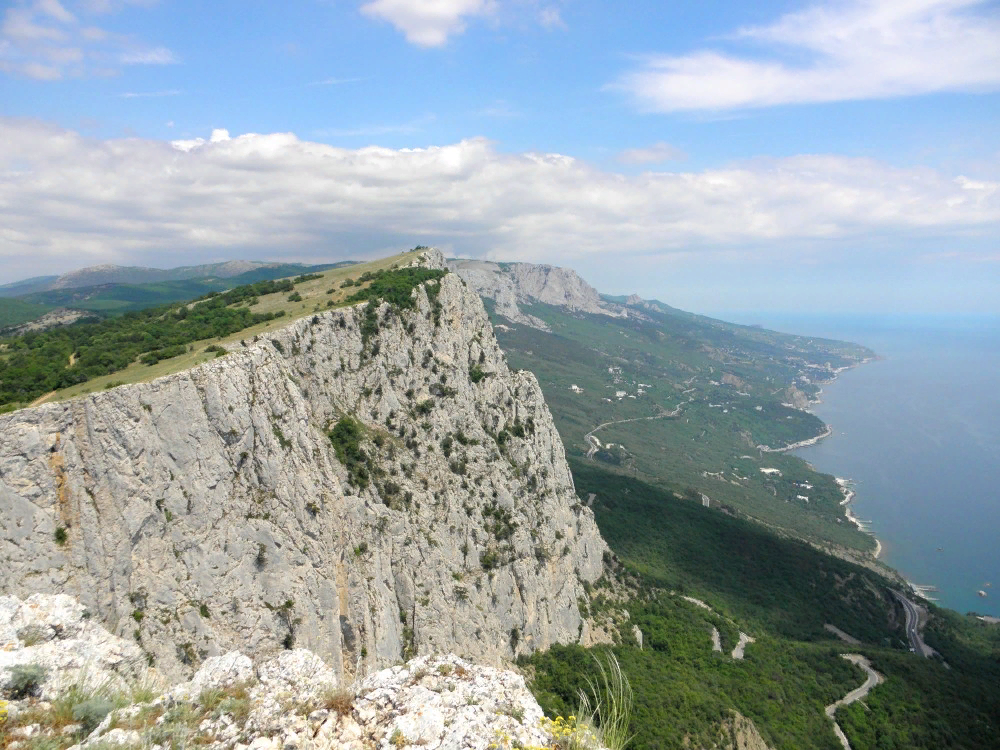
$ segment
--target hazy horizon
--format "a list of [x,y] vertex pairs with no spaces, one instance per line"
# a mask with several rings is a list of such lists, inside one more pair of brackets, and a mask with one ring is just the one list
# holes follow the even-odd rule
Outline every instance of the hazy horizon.
[[164,267],[239,259],[314,262],[373,258],[421,243],[469,257],[549,263],[573,268],[603,292],[659,297],[686,309],[807,309],[999,312],[1000,296],[1000,16],[988,0],[798,0],[794,2],[613,5],[589,0],[363,0],[254,6],[181,0],[13,0],[0,20],[0,206],[0,283],[102,263]]

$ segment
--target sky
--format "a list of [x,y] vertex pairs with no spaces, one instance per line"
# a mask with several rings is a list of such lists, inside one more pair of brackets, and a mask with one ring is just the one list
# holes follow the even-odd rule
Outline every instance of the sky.
[[0,283],[103,263],[165,267],[239,258],[315,262],[378,257],[423,243],[457,256],[571,266],[604,293],[636,293],[701,313],[716,310],[1000,314],[1000,3],[981,0],[656,1],[530,0],[214,0],[0,0]]

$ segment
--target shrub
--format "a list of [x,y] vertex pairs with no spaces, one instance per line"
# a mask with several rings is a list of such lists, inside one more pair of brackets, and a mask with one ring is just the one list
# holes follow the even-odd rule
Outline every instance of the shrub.
[[355,697],[351,691],[345,688],[339,688],[331,687],[324,692],[321,698],[321,707],[334,712],[341,716],[348,715],[352,710]]
[[61,546],[65,544],[68,539],[68,535],[67,531],[64,527],[60,526],[55,529],[54,538],[55,542]]
[[112,703],[108,698],[101,696],[96,696],[80,703],[75,706],[72,713],[73,719],[83,725],[84,734],[90,734],[101,723],[114,707]]
[[16,700],[36,695],[40,692],[40,688],[47,676],[47,669],[40,664],[28,664],[26,665],[16,665],[9,668],[10,676],[8,691],[11,697]]
[[302,301],[302,297],[300,293],[296,291],[291,294],[287,298],[289,302],[295,302]]
[[367,465],[370,457],[360,447],[363,431],[361,424],[352,418],[346,416],[339,420],[329,434],[330,439],[338,459],[348,470],[349,480],[352,484],[362,489],[368,486],[369,476]]

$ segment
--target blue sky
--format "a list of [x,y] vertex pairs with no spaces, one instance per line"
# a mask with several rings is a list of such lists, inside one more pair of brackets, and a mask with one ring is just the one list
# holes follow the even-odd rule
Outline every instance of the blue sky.
[[456,255],[552,263],[574,267],[604,292],[640,292],[694,310],[830,310],[1000,312],[1000,6],[977,0],[845,0],[810,2],[601,3],[583,0],[313,0],[202,3],[146,0],[13,0],[0,7],[0,207],[0,282],[99,263],[168,266],[230,258],[315,260],[370,257],[416,244],[435,244]]

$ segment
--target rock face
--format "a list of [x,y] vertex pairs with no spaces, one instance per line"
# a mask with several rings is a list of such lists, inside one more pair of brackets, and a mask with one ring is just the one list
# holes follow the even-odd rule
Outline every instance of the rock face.
[[145,655],[135,643],[115,636],[99,625],[79,602],[70,596],[33,594],[25,602],[13,596],[0,596],[0,693],[9,689],[14,667],[38,664],[46,673],[38,686],[38,694],[45,699],[54,697],[69,685],[83,681],[91,686],[105,684],[124,686],[127,682],[136,680],[147,666]]
[[623,317],[624,311],[620,307],[603,302],[597,291],[572,270],[545,265],[522,263],[506,263],[502,265],[485,261],[457,260],[449,263],[449,268],[460,276],[482,296],[495,300],[497,313],[514,322],[548,331],[549,327],[542,320],[521,310],[519,304],[531,304],[537,302],[564,307],[576,311]]
[[[589,628],[577,608],[584,584],[601,577],[606,546],[576,495],[559,436],[533,374],[508,370],[479,297],[453,273],[416,290],[416,311],[379,306],[365,333],[366,305],[317,314],[250,341],[224,357],[178,375],[0,416],[0,555],[5,569],[0,592],[24,597],[34,592],[71,594],[118,635],[130,635],[167,675],[190,674],[205,659],[238,649],[256,658],[295,645],[313,650],[343,678],[423,653],[450,651],[492,664],[555,642],[589,641]],[[348,415],[361,425],[353,482],[326,432]],[[444,263],[439,253],[429,253],[428,263]]]

